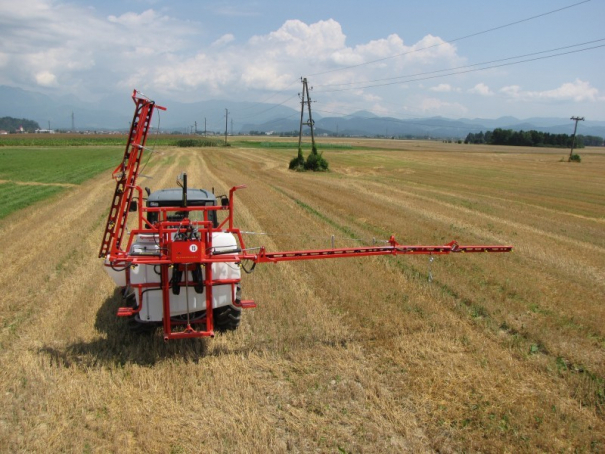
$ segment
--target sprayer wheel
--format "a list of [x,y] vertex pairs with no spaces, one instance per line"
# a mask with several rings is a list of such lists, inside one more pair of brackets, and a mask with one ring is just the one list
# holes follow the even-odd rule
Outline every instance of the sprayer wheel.
[[220,307],[213,310],[214,325],[216,330],[220,332],[231,331],[237,329],[240,324],[241,320],[241,309],[231,306],[223,306],[225,307]]

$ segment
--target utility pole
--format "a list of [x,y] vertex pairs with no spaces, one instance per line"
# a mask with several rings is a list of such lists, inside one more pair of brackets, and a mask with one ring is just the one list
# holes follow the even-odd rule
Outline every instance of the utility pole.
[[[301,149],[302,133],[303,125],[309,126],[311,130],[312,146],[312,150],[316,149],[315,145],[314,136],[314,121],[312,120],[311,107],[311,103],[308,86],[306,78],[303,78],[302,81],[303,87],[301,99],[301,113],[300,122],[299,137],[298,148]],[[309,118],[307,122],[303,122],[304,111],[305,105],[305,97],[307,106]]]
[[204,135],[206,138],[207,134],[206,121],[206,116],[204,119]]
[[197,134],[197,121],[194,122],[194,128],[195,128],[194,130],[196,136]]
[[228,129],[228,113],[229,115],[228,109],[225,109],[225,145],[227,144]]
[[75,132],[75,122],[74,113],[72,110],[71,117],[71,128],[72,132]]
[[575,140],[576,136],[578,121],[585,121],[584,117],[578,117],[572,116],[570,119],[575,121],[574,132],[572,138],[572,143],[569,157],[568,161],[571,161],[575,144]]

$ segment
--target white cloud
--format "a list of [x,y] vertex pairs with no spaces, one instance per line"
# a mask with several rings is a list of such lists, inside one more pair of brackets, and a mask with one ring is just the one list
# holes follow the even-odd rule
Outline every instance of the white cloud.
[[517,85],[512,85],[510,86],[506,86],[500,89],[500,93],[501,92],[508,96],[512,98],[519,98],[521,95],[521,87]]
[[423,114],[430,115],[437,115],[446,116],[461,115],[467,113],[468,109],[464,106],[458,103],[452,103],[443,101],[437,98],[425,98],[420,101],[418,108]]
[[[325,93],[339,88],[352,89],[380,78],[401,76],[401,64],[408,71],[420,70],[422,65],[442,61],[449,62],[457,58],[454,47],[445,43],[442,49],[432,49],[419,59],[413,49],[444,43],[441,39],[430,36],[413,46],[406,46],[401,38],[393,33],[386,38],[351,47],[346,45],[346,37],[338,21],[331,19],[310,24],[297,20],[288,20],[278,29],[267,34],[253,36],[245,43],[231,46],[226,50],[220,52],[208,49],[196,56],[177,60],[167,65],[159,65],[156,69],[162,76],[152,83],[159,89],[177,90],[180,85],[189,89],[193,86],[213,89],[212,95],[230,92],[233,96],[246,90],[296,90],[301,76],[311,73],[323,74],[318,78],[310,78],[310,83]],[[369,64],[351,71],[330,72],[330,70],[386,58],[396,64]],[[197,65],[199,73],[206,72],[209,66],[218,76],[214,78],[208,75],[191,76]],[[207,77],[212,78],[214,83],[208,84]],[[357,94],[362,97],[366,92],[361,90]],[[394,59],[389,58],[401,54],[407,54]],[[225,41],[229,41],[232,35],[226,35]],[[202,60],[206,67],[198,66]],[[353,95],[355,91],[348,91],[348,95]],[[351,84],[352,79],[359,85]],[[160,79],[164,85],[159,86]]]
[[248,45],[257,50],[261,50],[262,47],[268,47],[269,52],[277,52],[283,55],[301,57],[314,55],[320,57],[330,50],[334,51],[344,48],[346,38],[342,31],[340,24],[332,19],[326,21],[322,21],[309,25],[299,20],[287,20],[277,31],[272,32],[267,35],[255,36],[250,39]]
[[431,91],[437,92],[441,92],[445,93],[450,92],[457,92],[461,91],[457,88],[452,87],[450,84],[443,84],[443,83],[436,86],[430,88]]
[[374,66],[386,68],[396,68],[399,70],[404,69],[411,74],[414,68],[422,67],[436,63],[445,64],[453,64],[461,61],[457,54],[455,46],[448,43],[439,38],[429,34],[413,45],[405,45],[403,39],[396,34],[391,34],[386,39],[373,40],[366,44],[358,45],[354,48],[347,51],[358,56],[358,59],[362,62],[384,59],[383,61],[378,61]]
[[0,8],[0,26],[3,30],[3,38],[0,42],[3,70],[0,76],[0,82],[29,89],[34,89],[41,86],[54,88],[58,94],[71,93],[86,97],[99,93],[113,91],[120,82],[128,79],[134,70],[143,66],[152,67],[160,55],[166,57],[184,45],[184,38],[198,32],[191,24],[177,21],[149,9],[140,14],[130,13],[105,18],[97,15],[94,9],[48,0],[25,0],[21,2],[4,2]]
[[550,90],[542,91],[523,91],[520,86],[516,85],[508,86],[503,87],[500,91],[510,98],[525,101],[537,101],[535,100],[555,101],[595,102],[603,99],[597,88],[591,86],[589,82],[588,83],[577,78],[574,82],[562,84],[560,87]]
[[382,101],[382,98],[373,94],[369,93],[361,93],[361,96],[364,101],[369,102],[377,102]]
[[[234,98],[246,96],[258,99],[258,92],[290,89],[295,94],[301,76],[320,73],[320,77],[310,77],[310,83],[320,91],[345,83],[341,88],[355,88],[377,79],[401,76],[402,72],[420,72],[428,65],[449,65],[459,59],[455,47],[430,34],[408,46],[397,33],[350,47],[340,23],[333,19],[323,20],[308,24],[299,20],[288,20],[275,30],[238,43],[232,33],[226,33],[207,46],[198,39],[205,34],[198,23],[174,19],[162,12],[148,7],[141,11],[101,17],[95,9],[55,0],[24,0],[17,5],[13,2],[4,2],[0,8],[0,26],[3,30],[3,38],[0,42],[0,83],[31,89],[44,86],[59,94],[70,93],[86,98],[120,89],[140,88],[158,95],[169,94],[176,99],[188,101],[224,95]],[[382,94],[357,89],[361,98],[373,103],[382,98]],[[364,65],[349,71],[330,71],[379,59],[388,59],[383,62]],[[355,97],[355,91],[348,91],[340,96]],[[224,14],[241,14],[233,10],[220,10]],[[191,92],[196,92],[197,99],[192,99]],[[349,85],[353,81],[361,85]]]
[[35,77],[36,81],[39,85],[49,87],[58,85],[57,84],[57,80],[55,75],[47,71],[43,71],[35,75]]
[[215,14],[222,16],[231,17],[253,17],[260,16],[258,12],[250,9],[246,9],[246,6],[238,4],[237,6],[219,5],[208,5],[207,9],[211,11]]
[[449,43],[438,37],[429,34],[427,35],[407,50],[408,54],[404,57],[410,62],[419,62],[424,64],[433,63],[436,61],[442,62],[457,63],[461,61],[460,57],[457,54],[456,46]]
[[229,33],[222,36],[211,44],[214,47],[218,47],[223,46],[232,42],[235,40],[235,35]]
[[[558,104],[557,115],[568,110],[570,104],[584,103],[581,113],[602,112],[605,90],[602,82],[587,69],[582,79],[566,76],[563,67],[551,75],[562,78],[549,87],[534,73],[531,90],[521,71],[505,75],[498,71],[446,76],[442,71],[469,63],[455,46],[430,33],[416,42],[407,41],[406,35],[394,33],[392,29],[372,29],[373,39],[351,43],[345,24],[331,18],[308,23],[293,18],[271,29],[258,29],[255,36],[245,35],[250,28],[223,28],[222,37],[215,34],[204,27],[204,20],[223,21],[227,26],[238,22],[233,18],[254,15],[263,10],[257,1],[241,6],[235,2],[221,2],[203,7],[213,12],[209,17],[178,19],[170,15],[178,6],[155,0],[137,0],[123,3],[120,14],[100,14],[101,7],[82,6],[87,2],[63,0],[20,0],[0,2],[0,84],[57,94],[74,94],[87,101],[114,92],[130,93],[135,87],[158,99],[172,99],[186,102],[214,98],[237,100],[264,100],[273,95],[270,101],[278,103],[292,97],[286,105],[300,109],[296,95],[300,88],[300,76],[307,77],[315,89],[311,94],[318,106],[336,105],[338,112],[369,110],[393,115],[404,111],[416,114],[462,115],[469,111],[476,115],[490,116],[535,114],[547,104],[547,115],[556,112],[549,107]],[[413,74],[442,74],[440,80]],[[269,22],[257,20],[259,27]],[[469,88],[460,89],[464,80]]]
[[491,90],[487,85],[483,83],[476,84],[473,88],[468,90],[468,92],[474,94],[478,94],[482,96],[490,96],[494,94]]
[[131,12],[125,13],[118,17],[111,15],[107,18],[110,22],[126,26],[127,27],[138,27],[150,25],[154,25],[158,20],[163,20],[163,18],[157,14],[154,10],[150,9],[138,14]]

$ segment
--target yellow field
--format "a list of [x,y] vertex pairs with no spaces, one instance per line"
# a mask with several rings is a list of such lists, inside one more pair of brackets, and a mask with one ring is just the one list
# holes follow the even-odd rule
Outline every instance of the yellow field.
[[173,186],[177,174],[187,170],[191,187],[215,188],[217,195],[240,183],[249,187],[236,193],[237,225],[244,230],[269,235],[247,235],[248,246],[266,245],[269,251],[330,247],[332,234],[338,248],[381,241],[393,234],[401,244],[444,244],[455,239],[461,244],[514,244],[512,254],[460,254],[436,258],[430,269],[434,281],[428,283],[428,257],[381,257],[259,265],[243,282],[243,297],[256,299],[259,308],[244,312],[241,329],[209,340],[163,342],[161,335],[139,336],[128,333],[125,321],[114,316],[120,301],[97,256],[114,185],[108,173],[65,191],[61,196],[10,215],[0,223],[0,254],[5,271],[0,276],[0,451],[5,452],[429,452],[604,452],[605,444],[605,152],[581,149],[582,164],[559,162],[566,150],[489,147],[427,142],[347,140],[360,149],[324,151],[332,172],[325,174],[295,174],[286,169],[294,149],[242,147],[207,149],[166,149],[145,168],[140,184],[155,189]]

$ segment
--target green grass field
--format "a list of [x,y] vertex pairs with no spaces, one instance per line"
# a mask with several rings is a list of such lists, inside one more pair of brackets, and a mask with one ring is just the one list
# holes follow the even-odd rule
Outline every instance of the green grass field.
[[[84,134],[63,133],[59,134],[13,134],[0,137],[0,148],[5,147],[70,147],[93,146],[119,146],[124,147],[126,143],[127,137],[127,133],[115,134]],[[215,137],[204,138],[200,136],[165,134],[158,135],[154,133],[149,133],[146,146],[152,148],[157,145],[166,146],[178,146],[178,141],[188,140],[207,141],[211,142],[222,143],[222,138],[213,138]]]
[[0,206],[0,219],[2,219],[10,214],[30,205],[53,196],[65,190],[65,187],[59,186],[41,186],[19,185],[12,183],[2,183],[0,186],[0,198],[4,201]]
[[21,146],[17,147],[0,147],[0,199],[4,201],[0,208],[0,220],[15,211],[62,192],[72,185],[78,185],[103,171],[109,170],[117,165],[123,152],[121,147],[111,146],[34,147]]

